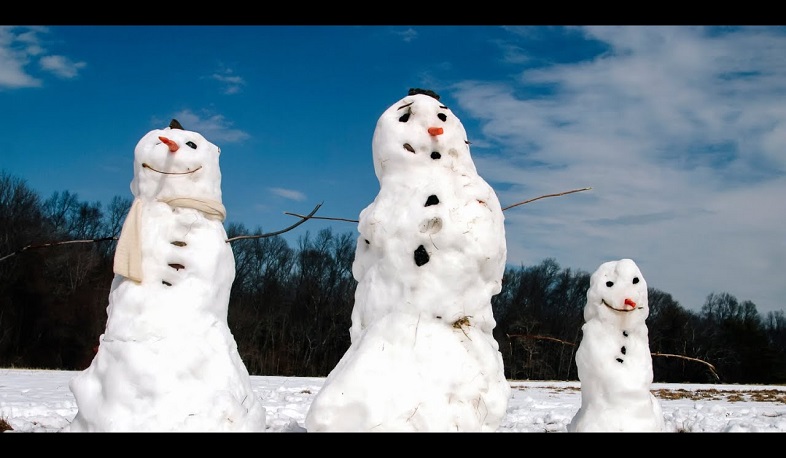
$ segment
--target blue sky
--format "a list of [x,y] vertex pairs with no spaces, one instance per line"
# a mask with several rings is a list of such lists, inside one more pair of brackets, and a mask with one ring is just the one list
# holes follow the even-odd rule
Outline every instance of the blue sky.
[[[356,219],[379,191],[372,163],[371,140],[378,117],[412,87],[433,89],[466,126],[477,171],[495,188],[503,207],[535,197],[588,187],[592,190],[535,201],[505,211],[509,265],[531,266],[553,257],[561,267],[593,272],[603,261],[634,258],[650,286],[671,294],[683,307],[698,311],[710,292],[726,292],[754,303],[761,314],[786,307],[786,27],[615,26],[611,27],[495,26],[69,26],[0,28],[0,169],[22,179],[45,199],[56,191],[71,191],[84,201],[108,203],[114,196],[130,197],[134,146],[144,134],[177,118],[186,129],[197,131],[221,148],[222,188],[228,223],[241,223],[254,232],[275,232],[298,221],[283,212],[306,213],[323,202],[317,216]],[[312,220],[284,235],[294,248],[299,238],[329,226],[337,233],[357,233],[353,222]]]

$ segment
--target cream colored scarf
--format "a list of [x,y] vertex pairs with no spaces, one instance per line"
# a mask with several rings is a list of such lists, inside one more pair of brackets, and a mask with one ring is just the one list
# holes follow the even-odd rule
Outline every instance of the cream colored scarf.
[[[142,259],[140,243],[141,237],[141,215],[143,200],[136,198],[133,203],[124,222],[115,252],[113,269],[115,274],[121,275],[138,283],[142,281]],[[208,219],[222,221],[226,219],[226,210],[221,202],[205,199],[199,199],[184,197],[175,197],[160,200],[173,207],[192,208],[201,211]]]

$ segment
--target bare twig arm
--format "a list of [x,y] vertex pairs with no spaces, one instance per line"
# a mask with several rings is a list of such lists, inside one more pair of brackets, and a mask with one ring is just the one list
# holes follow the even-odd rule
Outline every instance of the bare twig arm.
[[300,225],[309,219],[312,219],[313,216],[323,204],[321,203],[315,206],[315,207],[308,215],[302,216],[299,215],[302,219],[296,223],[286,228],[279,231],[274,232],[255,235],[246,235],[238,236],[230,238],[226,241],[227,243],[238,240],[244,239],[261,238],[273,236],[281,234],[291,230]]
[[[0,262],[28,250],[42,248],[51,247],[61,245],[81,243],[93,243],[105,241],[117,240],[119,237],[113,236],[94,239],[74,240],[36,244],[31,244],[17,250],[4,256],[0,257]],[[256,235],[251,235],[239,236],[228,239],[227,242],[231,242],[235,240],[253,238],[259,238],[268,237],[281,234],[293,229],[303,223],[307,220],[312,218],[313,214],[321,207],[322,203],[319,203],[308,215],[300,216],[302,220],[282,230],[274,232]]]
[[563,340],[549,336],[535,335],[511,334],[507,334],[507,338],[519,338],[539,340],[548,340],[563,344],[564,345],[575,346],[574,343]]
[[583,191],[589,190],[593,189],[590,187],[586,187],[584,188],[576,189],[564,192],[552,194],[544,195],[517,203],[510,205],[506,207],[502,208],[503,211],[525,204],[541,199],[549,197],[556,197]]
[[719,380],[720,378],[716,372],[715,367],[711,364],[703,360],[691,357],[684,356],[682,355],[670,354],[654,352],[655,353],[650,353],[654,356],[672,357],[684,359],[701,363],[707,366],[716,379]]
[[106,237],[94,239],[74,240],[47,243],[35,245],[31,244],[4,256],[0,258],[0,262],[6,259],[30,249],[35,249],[55,246],[62,245],[80,243],[93,243],[113,240],[117,240],[117,237],[111,236],[110,237]]
[[[717,373],[715,367],[711,364],[701,359],[680,355],[655,352],[651,352],[651,356],[657,356],[677,358],[683,359],[700,363],[706,365],[715,378],[719,380],[720,378]],[[537,340],[548,340],[570,346],[574,346],[577,344],[548,336],[523,334],[507,334],[507,338],[519,338]]]
[[[332,217],[311,217],[311,219],[331,220],[336,221],[341,221],[357,223],[359,222],[358,220],[354,220],[342,218]],[[284,212],[284,214],[306,219],[309,217],[295,213],[288,212]]]
[[[278,235],[289,231],[300,225],[309,219],[314,219],[340,221],[358,223],[358,220],[334,217],[319,217],[313,216],[321,206],[320,202],[308,215],[304,215],[288,212],[283,213],[300,218],[302,219],[291,226],[279,231],[269,233],[254,235],[244,235],[231,238],[226,241],[228,243],[236,240],[268,237]],[[92,243],[113,240],[117,240],[117,237],[104,237],[104,238],[55,242],[37,245],[29,245],[4,256],[0,258],[0,262],[27,250],[75,243]],[[502,208],[503,211],[541,199],[549,197],[555,197],[593,189],[591,187],[587,187],[558,193],[544,195],[531,199],[516,203],[506,207]]]
[[[549,197],[555,197],[593,189],[590,186],[585,188],[581,188],[559,193],[544,195],[524,201],[502,208],[503,211],[538,200]],[[358,223],[358,220],[334,217],[313,217],[310,219],[315,219],[350,222],[354,223]],[[305,219],[309,217],[297,213],[285,212],[285,214]]]

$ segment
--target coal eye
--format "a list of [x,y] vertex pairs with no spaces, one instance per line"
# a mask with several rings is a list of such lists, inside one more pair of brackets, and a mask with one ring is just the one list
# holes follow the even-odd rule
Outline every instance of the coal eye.
[[438,118],[444,122],[446,121],[447,117],[445,114],[441,113],[440,112],[437,116]]
[[639,283],[639,279],[638,277],[634,277],[632,283],[635,284]]
[[185,144],[193,149],[197,149],[197,147],[195,143],[191,141],[187,141],[189,142],[185,142],[187,143]]
[[607,281],[606,284],[607,287],[611,287],[615,284],[611,281]]
[[408,122],[409,119],[411,114],[411,106],[409,109],[408,107],[406,111],[399,119],[399,121],[404,123]]

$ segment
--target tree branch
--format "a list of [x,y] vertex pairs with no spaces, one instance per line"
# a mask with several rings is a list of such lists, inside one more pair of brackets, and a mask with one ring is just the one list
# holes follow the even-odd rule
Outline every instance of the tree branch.
[[[309,219],[315,219],[358,223],[358,220],[333,217],[319,217],[313,216],[322,205],[320,202],[308,215],[303,215],[290,212],[283,212],[285,214],[302,218],[298,222],[282,230],[274,232],[254,235],[244,235],[231,238],[226,241],[228,243],[238,240],[245,239],[270,237],[290,231],[303,223]],[[33,249],[75,243],[92,243],[113,240],[117,240],[117,237],[106,237],[97,239],[75,240],[49,243],[37,245],[29,245],[7,255],[0,257],[0,262],[29,249]],[[503,211],[541,199],[551,197],[555,197],[593,189],[590,187],[586,187],[558,193],[544,195],[531,199],[516,203],[501,209]]]
[[566,345],[575,346],[574,343],[562,340],[552,337],[548,336],[534,335],[510,334],[505,334],[509,338],[514,338],[512,337],[519,338],[531,339],[544,340],[548,340],[560,343]]
[[593,189],[590,187],[586,187],[584,188],[576,189],[564,192],[552,194],[544,195],[517,203],[511,205],[506,207],[502,208],[503,211],[538,200],[545,198],[561,196],[574,193]]
[[[359,222],[358,220],[354,220],[342,218],[334,217],[311,217],[310,219],[332,220],[333,221],[341,221],[357,223]],[[307,218],[307,216],[302,215],[295,213],[288,212],[284,212],[284,214],[295,216],[301,218]]]
[[[720,380],[715,368],[712,364],[700,359],[682,355],[661,353],[652,351],[651,356],[658,356],[679,358],[700,363],[706,365],[717,381]],[[575,346],[575,343],[570,342],[547,336],[522,334],[505,334],[509,338],[518,338],[542,340],[548,340],[571,346]]]
[[298,215],[302,219],[296,223],[282,230],[274,232],[261,234],[257,235],[244,235],[230,238],[225,242],[229,243],[233,241],[244,239],[261,238],[273,236],[281,234],[291,230],[300,225],[309,219],[313,219],[313,216],[322,205],[322,203],[316,205],[314,209],[309,214],[304,216]]
[[51,242],[37,245],[31,244],[24,247],[0,258],[0,262],[6,259],[30,249],[35,249],[55,246],[68,244],[83,243],[93,243],[113,240],[117,240],[117,237],[113,236],[109,236],[111,237],[106,237],[94,239],[74,240],[55,242]]
[[[54,242],[39,244],[31,244],[4,256],[0,257],[0,262],[28,250],[69,244],[84,243],[94,243],[114,240],[118,240],[118,236],[111,236],[102,238],[92,239],[74,240]],[[311,219],[313,214],[321,207],[322,203],[319,203],[308,215],[300,216],[302,220],[282,230],[274,232],[256,235],[247,235],[234,237],[227,240],[227,243],[237,240],[243,239],[268,237],[281,234],[291,230],[300,225],[309,219]]]
[[717,380],[721,380],[717,373],[714,366],[707,362],[700,359],[685,356],[681,355],[660,353],[654,352],[656,353],[650,353],[654,356],[673,357],[684,359],[701,363],[706,365]]
[[[561,196],[574,193],[593,189],[590,186],[585,188],[581,188],[559,193],[544,195],[531,199],[510,205],[501,209],[503,211],[538,200],[545,198]],[[334,217],[313,217],[310,219],[316,219],[336,221],[342,221],[356,223],[360,221],[350,219]],[[302,218],[307,218],[306,216],[295,213],[285,212],[285,214]]]

